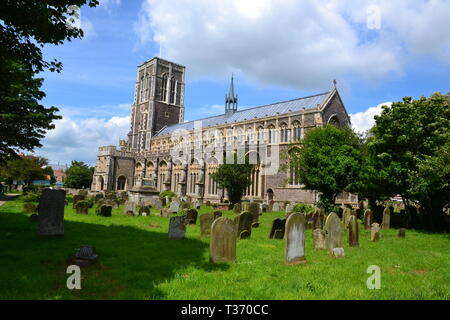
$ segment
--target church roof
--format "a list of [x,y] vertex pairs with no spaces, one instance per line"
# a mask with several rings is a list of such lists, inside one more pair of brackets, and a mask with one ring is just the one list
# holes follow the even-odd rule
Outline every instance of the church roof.
[[225,124],[236,123],[248,120],[264,118],[277,115],[287,114],[317,107],[317,105],[321,105],[327,98],[330,92],[326,92],[324,93],[315,95],[267,105],[240,110],[233,113],[220,115],[182,123],[168,126],[161,129],[155,136],[161,136],[171,134],[178,130],[183,130],[190,131],[194,129],[194,122],[200,122],[202,128],[212,127]]

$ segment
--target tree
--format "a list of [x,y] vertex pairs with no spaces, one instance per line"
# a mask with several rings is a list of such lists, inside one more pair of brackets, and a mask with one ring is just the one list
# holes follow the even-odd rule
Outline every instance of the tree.
[[343,191],[353,192],[357,189],[358,183],[358,178],[362,166],[361,143],[360,138],[349,128],[340,129],[332,125],[327,126],[314,128],[307,132],[300,146],[292,148],[289,153],[291,167],[299,168],[298,173],[301,181],[305,189],[313,190],[317,190],[321,193],[320,197],[321,205],[330,211],[334,205],[336,196]]
[[450,97],[437,93],[428,98],[422,97],[415,101],[410,97],[406,97],[400,102],[395,102],[390,107],[384,106],[380,116],[375,116],[375,126],[371,131],[374,137],[369,142],[369,148],[373,149],[372,158],[374,168],[379,174],[388,194],[400,194],[407,202],[412,201],[420,204],[421,209],[427,223],[427,228],[434,228],[442,225],[443,209],[449,202],[448,171],[446,160],[448,155],[448,144],[450,140]]
[[47,159],[41,157],[29,156],[22,155],[21,157],[9,159],[8,161],[4,162],[0,169],[1,174],[0,175],[7,179],[11,184],[13,180],[23,180],[27,185],[31,184],[35,180],[39,180],[44,179],[45,175],[44,171],[42,167],[47,164]]
[[93,173],[92,169],[88,165],[81,161],[72,161],[71,166],[67,169],[66,174],[65,181],[64,183],[66,187],[73,188],[77,188],[77,189],[90,187],[93,177]]
[[44,174],[50,176],[50,183],[53,184],[56,182],[56,178],[54,174],[54,171],[52,167],[47,165],[43,169]]
[[235,153],[234,158],[234,163],[225,163],[220,165],[216,172],[212,174],[212,177],[215,182],[219,184],[219,186],[227,191],[230,203],[234,204],[239,202],[244,194],[245,190],[251,183],[251,175],[254,165],[249,163],[248,155],[245,160],[242,164],[238,163],[237,159],[237,155]]
[[87,4],[92,7],[98,4],[98,0],[37,0],[21,1],[5,0],[0,2],[0,128],[0,162],[7,160],[7,156],[16,156],[21,149],[31,151],[36,147],[41,147],[39,140],[43,138],[47,130],[55,128],[51,121],[62,118],[55,113],[59,110],[53,106],[48,108],[38,103],[46,94],[40,90],[43,79],[33,77],[38,73],[47,70],[61,72],[62,64],[56,60],[48,62],[43,59],[42,48],[45,44],[59,45],[65,41],[83,37],[83,31],[70,24],[77,12],[77,7]]

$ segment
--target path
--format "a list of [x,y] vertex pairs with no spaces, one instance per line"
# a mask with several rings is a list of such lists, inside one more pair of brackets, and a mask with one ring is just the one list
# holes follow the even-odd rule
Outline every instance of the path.
[[6,195],[1,195],[0,198],[0,206],[1,206],[8,201],[13,199],[18,196],[20,195],[18,194],[4,194]]

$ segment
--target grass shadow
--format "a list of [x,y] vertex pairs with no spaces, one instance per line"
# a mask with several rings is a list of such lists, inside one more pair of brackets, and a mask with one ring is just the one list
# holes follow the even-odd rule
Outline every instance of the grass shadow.
[[[0,289],[0,299],[163,299],[167,296],[158,288],[159,284],[170,281],[176,277],[183,277],[184,269],[197,268],[208,272],[229,269],[228,265],[213,265],[208,262],[208,244],[202,241],[190,238],[178,240],[169,239],[166,232],[140,229],[136,227],[113,224],[109,226],[82,222],[65,221],[65,236],[55,238],[37,236],[37,224],[30,222],[27,215],[18,213],[0,212]],[[67,277],[66,268],[75,251],[82,245],[95,245],[99,259],[98,264],[82,268],[82,290],[68,290],[66,286]]]

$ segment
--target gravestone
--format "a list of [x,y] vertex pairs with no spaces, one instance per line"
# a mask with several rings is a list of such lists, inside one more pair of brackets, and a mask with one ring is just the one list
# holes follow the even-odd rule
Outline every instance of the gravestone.
[[152,207],[145,205],[139,208],[139,215],[145,216],[150,215],[151,210],[149,209]]
[[266,203],[261,203],[260,206],[260,212],[263,213],[267,212],[268,210],[268,204]]
[[78,201],[85,200],[85,196],[83,195],[74,195],[73,198],[73,209],[76,209],[76,204]]
[[358,225],[357,221],[356,216],[352,215],[349,219],[348,225],[349,227],[349,236],[348,234],[349,247],[358,247],[359,245],[359,234]]
[[269,236],[270,239],[282,239],[284,238],[285,228],[286,219],[275,218],[273,221],[271,229]]
[[345,253],[343,248],[333,248],[333,250],[331,252],[331,256],[334,258],[341,258],[345,256]]
[[270,200],[268,206],[267,210],[268,212],[272,212],[273,210],[274,200]]
[[170,218],[168,235],[170,239],[183,239],[185,236],[186,230],[185,217],[183,216],[174,216]]
[[313,232],[313,243],[314,249],[325,250],[326,250],[327,247],[326,242],[326,236],[325,231],[324,231],[321,229],[314,229]]
[[352,214],[352,210],[350,208],[346,207],[343,212],[343,225],[345,232],[348,228],[348,224],[350,217]]
[[287,204],[285,209],[285,213],[289,213],[293,212],[294,206],[294,204],[290,203],[288,204]]
[[108,205],[102,205],[100,208],[98,215],[105,217],[111,217],[112,215],[112,206]]
[[170,208],[162,208],[160,212],[161,212],[161,217],[170,217],[172,214],[172,210],[171,212]]
[[133,202],[126,202],[124,208],[124,214],[128,216],[134,216],[136,211],[136,204]]
[[282,211],[281,204],[279,202],[275,202],[272,207],[272,210],[271,211],[275,212]]
[[51,189],[45,189],[42,194],[38,208],[39,218],[39,222],[38,235],[64,235],[64,207],[65,191],[61,190]]
[[325,214],[324,209],[319,208],[321,209],[316,209],[313,215],[312,216],[312,230],[318,229],[322,229],[324,226]]
[[35,204],[28,202],[23,205],[24,212],[25,211],[27,213],[32,213],[36,212],[37,206]]
[[378,223],[373,223],[371,227],[371,241],[378,241],[380,237],[380,227]]
[[383,212],[382,225],[382,229],[390,229],[390,221],[391,211],[389,207],[386,207]]
[[242,210],[242,204],[240,203],[236,203],[235,205],[234,203],[233,211],[234,213],[239,214]]
[[213,215],[214,213],[214,219],[216,219],[222,217],[222,212],[220,211],[214,211]]
[[236,217],[235,218],[236,232],[236,236],[241,239],[249,238],[251,234],[252,226],[252,222],[253,218],[250,212],[246,211],[244,211]]
[[200,237],[208,237],[210,236],[212,223],[215,221],[213,213],[206,213],[201,215],[200,216],[200,230],[201,232]]
[[162,209],[162,201],[158,198],[157,198],[153,200],[152,203],[152,207],[157,210],[158,210]]
[[371,226],[373,217],[372,211],[370,209],[366,209],[364,215],[364,224],[365,230],[369,230]]
[[179,209],[180,205],[178,202],[174,201],[173,200],[170,204],[170,209],[172,213],[177,213]]
[[79,266],[83,266],[90,265],[96,263],[98,259],[98,255],[96,254],[96,250],[94,246],[86,246],[86,245],[80,247],[75,255],[74,264]]
[[225,217],[221,217],[213,221],[211,228],[210,251],[210,263],[234,263],[236,259],[236,227],[233,221]]
[[305,215],[300,213],[293,213],[287,218],[285,230],[285,264],[300,264],[306,262],[305,255]]
[[338,248],[342,247],[341,240],[341,222],[339,218],[336,213],[332,212],[333,213],[330,213],[326,219],[325,224],[324,231],[326,232],[327,242],[327,249],[331,252],[334,248]]
[[189,209],[187,212],[187,223],[190,224],[196,224],[198,214],[197,210],[193,209]]
[[250,202],[248,206],[248,211],[254,216],[259,216],[260,212],[259,204],[255,202]]
[[401,238],[405,238],[406,233],[406,229],[404,228],[400,228],[399,230],[398,237]]

